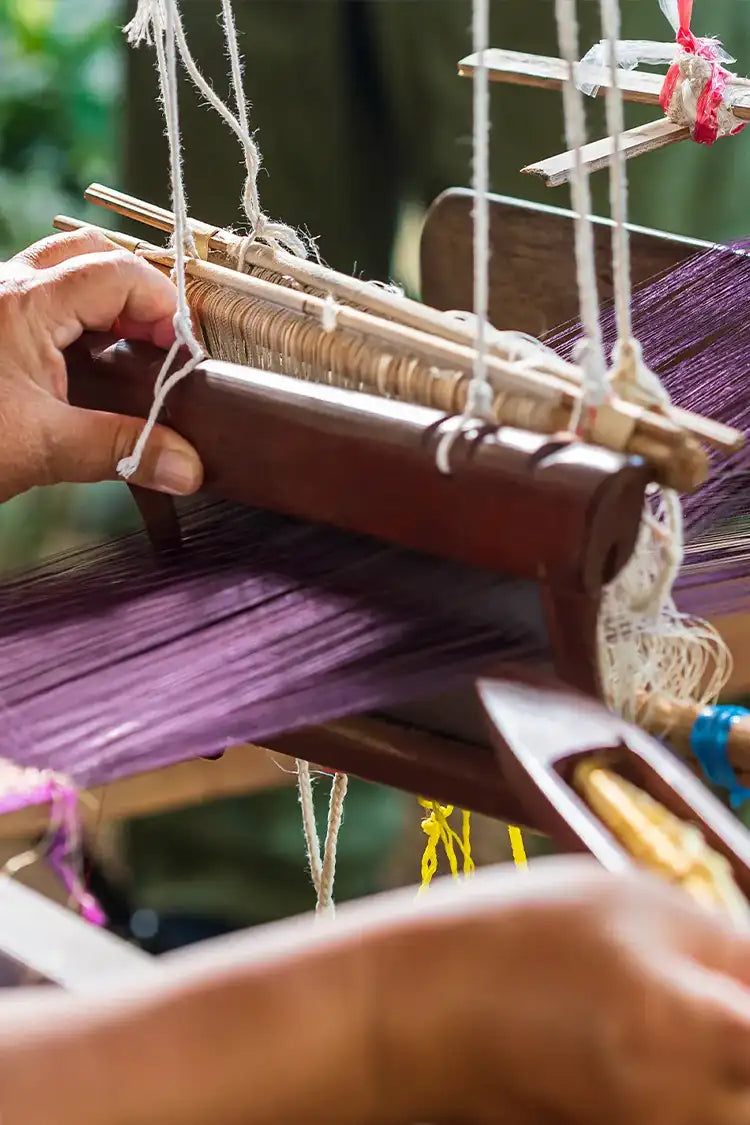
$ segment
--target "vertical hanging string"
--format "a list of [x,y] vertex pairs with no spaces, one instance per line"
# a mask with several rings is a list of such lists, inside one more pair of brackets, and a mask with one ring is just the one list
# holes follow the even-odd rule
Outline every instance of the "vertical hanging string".
[[251,228],[248,238],[240,242],[237,267],[242,269],[249,244],[262,239],[274,252],[283,249],[300,258],[307,258],[307,247],[297,232],[285,224],[273,221],[264,214],[260,206],[257,182],[261,164],[260,153],[250,130],[236,27],[230,0],[222,0],[222,14],[230,66],[230,78],[239,117],[234,116],[201,73],[190,51],[176,0],[167,0],[174,8],[176,42],[182,62],[195,87],[234,133],[242,146],[247,174],[243,195],[243,206]]
[[[194,336],[186,289],[186,253],[196,254],[189,226],[183,176],[179,116],[176,46],[175,0],[154,0],[150,9],[151,28],[154,36],[161,93],[166,122],[170,157],[171,191],[175,225],[173,242],[175,261],[173,276],[178,292],[177,311],[174,318],[175,342],[169,350],[155,384],[152,407],[132,453],[118,463],[117,472],[128,480],[138,469],[145,447],[160,414],[167,396],[174,386],[189,374],[203,358],[202,350]],[[187,347],[190,354],[184,365],[169,374],[181,347]],[[138,32],[144,35],[139,23]]]
[[420,798],[419,803],[428,815],[424,816],[420,826],[427,837],[421,863],[421,883],[419,891],[420,895],[427,891],[438,869],[439,863],[438,848],[442,844],[452,878],[456,879],[460,878],[459,865],[459,854],[462,859],[462,872],[465,877],[470,876],[476,870],[471,848],[471,813],[467,810],[462,811],[462,830],[460,836],[449,823],[455,807],[448,805],[441,805],[438,801]]
[[487,361],[489,298],[490,222],[489,194],[490,186],[490,87],[486,53],[489,48],[489,0],[473,0],[473,48],[478,61],[473,84],[473,144],[474,200],[473,221],[474,311],[476,335],[473,375],[467,394],[467,413],[476,418],[486,418],[492,412],[492,395],[487,376]]
[[476,60],[473,82],[473,286],[475,337],[475,348],[472,378],[467,389],[466,405],[458,425],[446,431],[438,446],[436,458],[438,469],[445,474],[450,474],[450,455],[459,436],[468,428],[473,428],[477,422],[492,423],[494,396],[488,376],[487,362],[489,327],[490,210],[489,205],[490,175],[490,87],[486,53],[489,47],[490,13],[489,0],[474,0],[472,12],[473,36],[473,50]]
[[614,145],[614,157],[610,166],[610,186],[611,214],[614,221],[613,250],[614,292],[618,334],[620,341],[630,341],[632,337],[631,298],[631,271],[629,234],[627,226],[628,212],[628,184],[627,167],[623,149],[622,136],[625,130],[624,103],[620,81],[620,69],[618,63],[618,46],[621,36],[621,23],[619,0],[601,0],[602,34],[606,40],[610,72],[610,83],[606,92],[606,106],[607,128]]
[[312,881],[317,896],[319,897],[322,877],[322,864],[319,839],[317,831],[312,784],[309,763],[298,758],[296,763],[298,779],[298,793],[302,817],[302,823],[308,861]]
[[575,157],[571,187],[573,209],[575,213],[575,252],[580,309],[584,335],[578,356],[583,371],[583,392],[579,416],[573,419],[573,428],[578,429],[589,418],[581,412],[595,409],[606,401],[610,392],[600,321],[593,228],[591,220],[591,198],[588,170],[584,164],[581,151],[586,143],[586,128],[583,96],[576,83],[579,52],[579,39],[576,0],[554,0],[560,50],[567,67],[567,80],[562,85],[566,140]]
[[307,855],[312,880],[316,895],[316,913],[332,915],[334,911],[333,891],[335,875],[339,835],[343,819],[344,804],[348,786],[348,776],[337,772],[332,779],[326,834],[322,858],[317,828],[310,765],[305,761],[297,760],[298,790]]
[[348,787],[348,778],[346,774],[337,773],[334,778],[331,787],[326,837],[324,847],[320,886],[318,895],[317,910],[321,913],[331,914],[334,909],[333,894],[339,834],[343,818],[344,803]]

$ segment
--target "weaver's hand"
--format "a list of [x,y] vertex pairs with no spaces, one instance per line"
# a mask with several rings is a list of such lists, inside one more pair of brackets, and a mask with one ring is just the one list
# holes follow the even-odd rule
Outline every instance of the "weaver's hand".
[[[62,352],[85,330],[111,331],[132,339],[146,339],[165,349],[174,341],[172,320],[176,307],[176,293],[170,281],[152,266],[124,251],[96,232],[83,231],[48,238],[0,266],[0,501],[36,485],[61,482],[89,482],[115,478],[117,461],[131,452],[143,424],[141,420],[74,408],[68,404],[66,373]],[[168,493],[189,494],[201,486],[202,470],[197,454],[182,438],[162,427],[156,427],[133,483]]]
[[[608,878],[602,872],[577,863],[536,864],[523,889],[512,893],[509,895],[504,877],[482,876],[454,897],[456,919],[450,952],[434,962],[435,1003],[441,1008],[441,992],[449,988],[453,1026],[443,1027],[444,1048],[432,1081],[442,1086],[442,1120],[513,1125],[748,1125],[750,1123],[750,939],[701,911],[687,897],[658,882]],[[513,893],[526,899],[512,904]]]

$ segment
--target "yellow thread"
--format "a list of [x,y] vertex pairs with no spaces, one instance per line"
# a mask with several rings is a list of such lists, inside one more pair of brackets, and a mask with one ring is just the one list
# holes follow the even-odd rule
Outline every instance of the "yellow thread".
[[528,865],[523,839],[521,831],[518,827],[509,826],[508,831],[512,853],[513,860],[517,868],[522,869],[526,869]]
[[423,818],[421,826],[427,837],[421,864],[421,880],[420,895],[428,888],[439,867],[438,852],[438,845],[442,844],[447,858],[450,871],[453,878],[459,878],[459,854],[463,861],[463,875],[468,876],[476,869],[471,852],[471,820],[469,811],[462,811],[462,833],[460,837],[448,822],[455,809],[450,805],[441,805],[437,802],[419,798],[419,804],[430,814]]

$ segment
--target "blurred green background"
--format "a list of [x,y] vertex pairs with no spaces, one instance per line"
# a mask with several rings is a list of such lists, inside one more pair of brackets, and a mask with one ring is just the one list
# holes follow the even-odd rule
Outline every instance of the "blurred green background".
[[[58,212],[83,217],[92,213],[82,204],[82,191],[91,181],[118,182],[123,141],[121,108],[125,70],[120,30],[122,4],[117,0],[0,0],[0,259],[51,232],[51,220]],[[117,484],[89,489],[66,487],[34,492],[0,508],[0,567],[7,569],[23,565],[57,549],[134,523],[127,493]],[[101,224],[107,218],[97,214],[92,217]]]

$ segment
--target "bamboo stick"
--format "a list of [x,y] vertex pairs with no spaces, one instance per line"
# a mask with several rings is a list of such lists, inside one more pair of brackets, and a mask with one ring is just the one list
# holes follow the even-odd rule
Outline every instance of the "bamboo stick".
[[[620,137],[620,149],[628,160],[659,150],[672,144],[690,139],[690,129],[675,124],[665,118],[627,131]],[[556,187],[570,182],[575,168],[576,157],[574,152],[568,151],[522,168],[523,173],[540,177],[548,187]],[[610,165],[616,153],[614,138],[610,137],[584,145],[581,150],[582,162],[588,173],[592,174]]]

